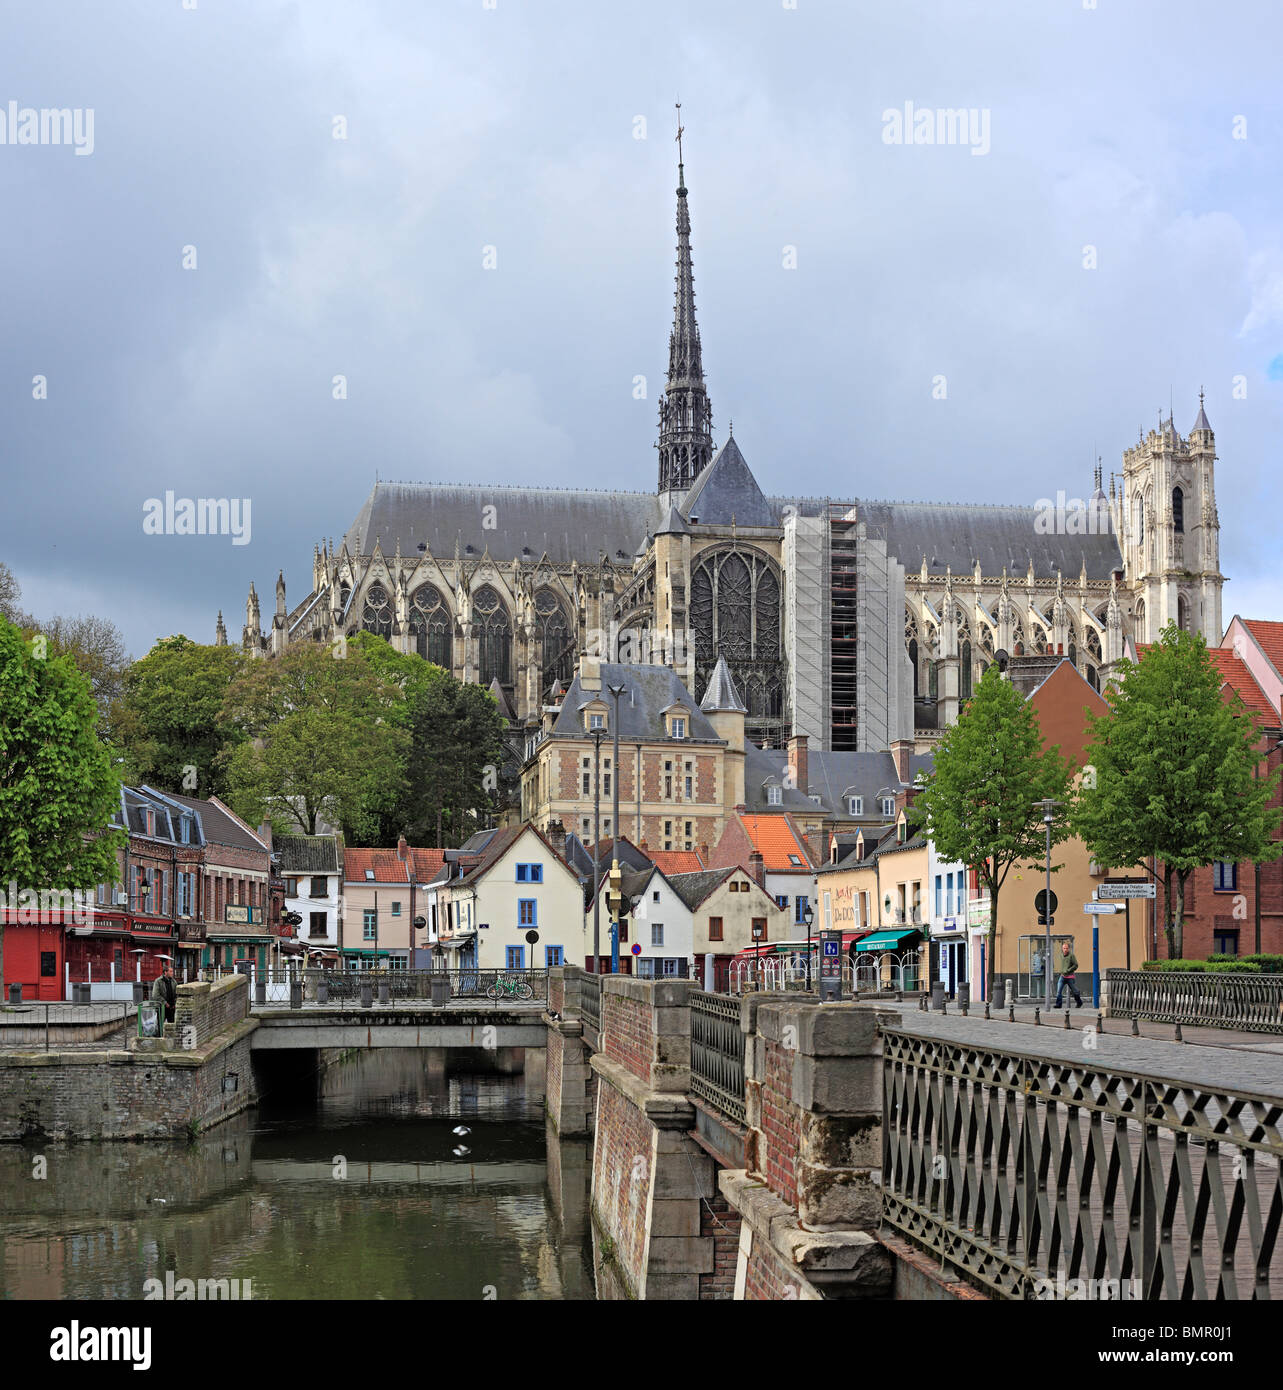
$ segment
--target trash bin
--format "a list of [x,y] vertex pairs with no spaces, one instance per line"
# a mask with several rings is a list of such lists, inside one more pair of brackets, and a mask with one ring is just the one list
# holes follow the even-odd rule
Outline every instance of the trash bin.
[[388,1003],[390,995],[390,988],[388,980],[380,980],[378,984],[378,998],[380,1003]]
[[329,993],[329,984],[327,980],[323,978],[318,981],[317,988],[317,1002],[323,1005],[328,1003]]
[[360,987],[360,999],[362,1007],[371,1007],[373,1002],[373,985],[366,983],[362,983]]
[[299,979],[292,979],[290,983],[290,1008],[301,1008],[303,1003],[303,982]]
[[944,982],[934,982],[931,987],[931,1009],[935,1011],[942,1011],[945,1006],[946,991]]
[[959,1005],[969,1005],[970,1001],[970,984],[965,982],[957,984],[956,995],[956,1000]]
[[432,975],[430,979],[430,999],[433,1006],[443,1006],[449,1003],[451,994],[449,973],[440,972]]
[[11,983],[8,988],[8,1002],[11,1004],[21,1004],[21,991],[22,987],[20,983]]
[[83,1005],[88,1005],[91,1001],[91,987],[89,983],[73,983],[73,1003]]
[[266,1005],[266,982],[261,976],[256,978],[254,988],[254,999],[255,1005],[260,1006]]
[[991,1003],[991,1007],[995,1009],[1000,1009],[1005,1006],[1004,991],[1004,983],[1001,977],[997,977],[994,982],[993,991],[993,997]]

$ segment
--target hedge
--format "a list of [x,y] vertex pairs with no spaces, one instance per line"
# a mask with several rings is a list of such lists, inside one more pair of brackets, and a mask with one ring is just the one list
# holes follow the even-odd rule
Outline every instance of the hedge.
[[[1205,960],[1181,959],[1149,960],[1141,964],[1141,970],[1163,973],[1214,973],[1239,974],[1283,973],[1283,958],[1273,956],[1249,958],[1214,957]],[[1279,966],[1263,965],[1262,961],[1267,962],[1280,961]]]

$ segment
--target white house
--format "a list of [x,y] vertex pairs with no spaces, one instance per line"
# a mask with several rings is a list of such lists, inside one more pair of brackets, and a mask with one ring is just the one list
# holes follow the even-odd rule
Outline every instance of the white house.
[[933,842],[928,840],[928,864],[924,919],[929,924],[933,959],[932,979],[944,982],[950,997],[956,996],[957,984],[969,982],[967,884],[966,868],[960,863],[940,859]]
[[[693,913],[661,870],[653,865],[644,869],[624,872],[620,890],[632,905],[620,943],[621,969],[643,978],[692,977],[694,972]],[[608,940],[608,915],[603,897],[603,939]],[[586,937],[591,940],[591,903],[585,919]]]
[[460,850],[446,850],[444,866],[428,888],[429,939],[438,939],[447,952],[449,968],[541,969],[568,963],[582,965],[585,959],[583,893],[580,880],[542,833],[529,824],[475,834]]
[[284,912],[297,914],[302,918],[296,929],[298,940],[315,956],[337,956],[339,944],[339,917],[342,894],[342,841],[338,835],[275,835],[272,840],[272,853],[279,858],[274,870],[285,881]]

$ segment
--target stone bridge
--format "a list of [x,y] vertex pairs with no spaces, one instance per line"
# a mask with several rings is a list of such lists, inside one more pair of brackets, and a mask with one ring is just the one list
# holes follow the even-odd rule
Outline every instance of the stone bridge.
[[258,1024],[250,1043],[253,1052],[288,1049],[340,1049],[386,1047],[474,1049],[544,1048],[547,1034],[543,1003],[513,1003],[480,1000],[439,1005],[411,1001],[367,1006],[310,1004],[299,1008],[258,1005],[251,1014]]

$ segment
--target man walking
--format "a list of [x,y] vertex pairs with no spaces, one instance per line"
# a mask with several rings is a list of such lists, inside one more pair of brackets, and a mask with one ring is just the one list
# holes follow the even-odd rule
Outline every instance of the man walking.
[[160,974],[153,983],[151,994],[152,1002],[162,1004],[165,1011],[164,1022],[173,1022],[175,1017],[176,997],[176,985],[172,975],[171,965],[166,961]]
[[1082,1007],[1083,1001],[1075,980],[1078,963],[1068,940],[1061,943],[1063,966],[1059,977],[1054,1004],[1055,1008],[1059,1009],[1061,1005],[1064,989],[1067,984],[1077,1007]]

